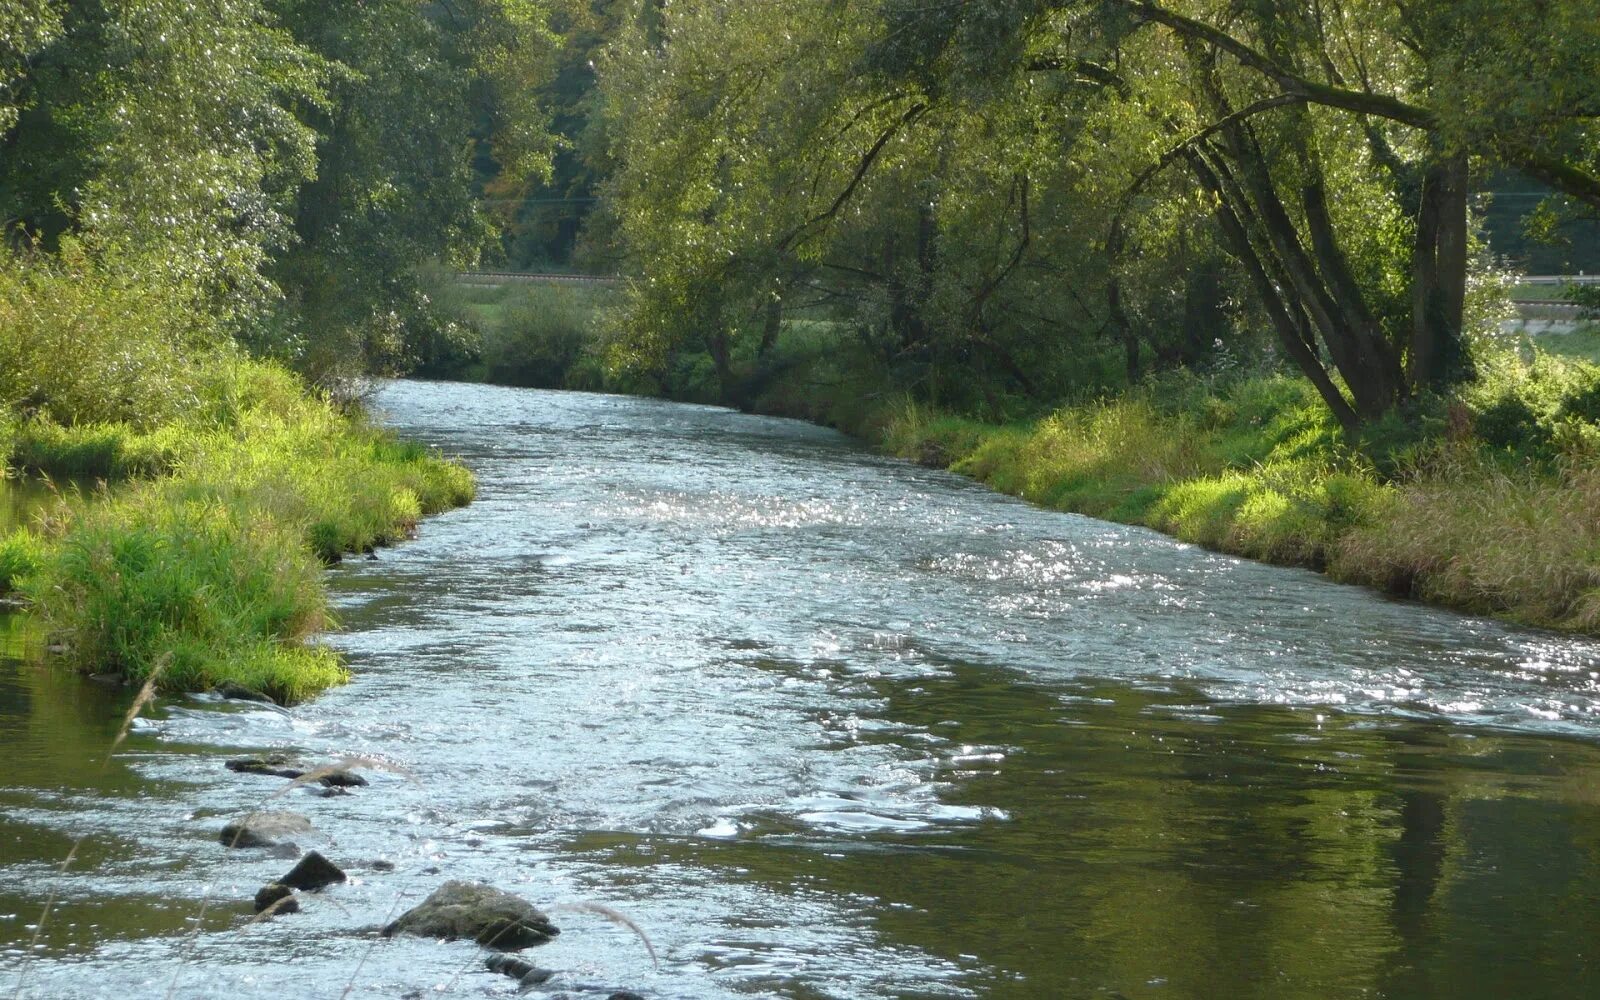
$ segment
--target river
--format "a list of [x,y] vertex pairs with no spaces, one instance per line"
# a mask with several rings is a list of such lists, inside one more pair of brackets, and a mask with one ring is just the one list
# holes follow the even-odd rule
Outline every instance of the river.
[[[1600,644],[1453,615],[1183,545],[1155,533],[1036,509],[953,476],[877,456],[838,434],[795,422],[640,399],[402,381],[377,399],[393,426],[461,456],[480,476],[478,502],[425,523],[418,540],[330,570],[355,681],[292,711],[201,697],[163,699],[107,764],[104,756],[129,695],[23,663],[14,621],[0,688],[0,996],[59,997],[510,997],[518,993],[466,944],[374,939],[371,929],[448,878],[485,879],[539,903],[604,904],[636,921],[660,955],[659,968],[629,929],[584,910],[556,913],[563,935],[526,956],[560,972],[537,996],[601,997],[625,987],[651,998],[1516,998],[1600,996]],[[278,798],[317,823],[313,845],[350,870],[352,882],[307,899],[303,913],[249,924],[250,896],[289,863],[222,850],[215,837],[224,819],[258,808],[283,782],[224,771],[227,755],[276,747],[322,759],[361,753],[404,767],[347,796]],[[55,896],[55,909],[32,947],[40,910]]]

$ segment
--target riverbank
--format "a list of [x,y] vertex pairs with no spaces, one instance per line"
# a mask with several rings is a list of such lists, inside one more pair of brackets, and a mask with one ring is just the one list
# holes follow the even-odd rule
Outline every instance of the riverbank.
[[1318,407],[1311,386],[1283,376],[1187,386],[1155,383],[1113,398],[1064,407],[1036,421],[1006,426],[985,424],[903,403],[871,435],[891,453],[962,473],[994,488],[1055,509],[1153,528],[1206,548],[1280,565],[1304,566],[1399,596],[1530,625],[1591,633],[1600,630],[1600,466],[1593,449],[1594,423],[1560,423],[1573,437],[1543,459],[1493,447],[1465,429],[1475,414],[1459,409],[1460,431],[1412,439],[1393,449],[1380,436],[1350,448]]
[[[1600,628],[1600,370],[1574,338],[1480,347],[1480,378],[1453,400],[1420,402],[1412,411],[1347,440],[1307,382],[1297,376],[1240,370],[1207,376],[1178,372],[1129,388],[1104,388],[1050,410],[1011,399],[989,409],[1020,414],[1009,419],[982,419],[912,401],[882,366],[829,324],[789,320],[770,350],[758,356],[748,337],[736,345],[734,397],[741,408],[834,426],[895,455],[957,472],[1045,507],[1153,528],[1208,548],[1280,565],[1302,566],[1399,596],[1533,626],[1592,633]],[[536,357],[565,359],[530,383],[715,402],[723,395],[708,355],[683,351],[655,378],[606,376],[596,361],[599,316],[585,329],[570,307],[540,311],[536,300],[556,293],[520,288],[512,297],[525,315],[561,314],[560,336],[541,333],[552,325],[513,324],[497,313],[487,335],[497,345],[533,343]]]
[[39,620],[60,663],[82,672],[113,675],[170,690],[224,690],[290,704],[346,679],[336,654],[314,640],[334,623],[323,578],[324,564],[404,538],[424,516],[470,501],[475,485],[465,468],[374,426],[355,408],[337,406],[278,364],[248,359],[171,297],[95,271],[8,260],[0,270],[0,454],[10,469],[63,484],[24,526],[0,537],[0,594],[22,601]]

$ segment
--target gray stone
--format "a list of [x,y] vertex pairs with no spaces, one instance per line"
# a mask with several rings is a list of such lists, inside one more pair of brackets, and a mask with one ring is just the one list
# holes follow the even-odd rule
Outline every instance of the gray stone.
[[271,753],[231,759],[225,762],[225,768],[238,773],[266,775],[293,779],[301,777],[305,772],[303,768],[298,767],[285,753]]
[[274,914],[297,913],[299,909],[298,901],[294,898],[295,890],[290,886],[275,882],[265,886],[257,892],[254,902],[255,911],[259,913],[271,909]]
[[524,986],[540,985],[548,980],[554,975],[554,971],[538,967],[522,959],[506,955],[495,954],[487,958],[486,965],[489,970],[509,976]]
[[309,819],[302,815],[290,812],[260,812],[226,824],[220,832],[219,839],[224,846],[232,848],[270,848],[280,844],[292,835],[310,833],[313,829]]
[[311,851],[305,855],[293,869],[278,880],[279,884],[306,891],[320,889],[329,885],[347,881],[346,874],[317,851]]
[[451,940],[469,938],[484,946],[509,951],[545,943],[560,932],[542,912],[520,898],[482,883],[451,881],[444,884],[419,905],[403,914],[382,930],[385,937],[400,933]]

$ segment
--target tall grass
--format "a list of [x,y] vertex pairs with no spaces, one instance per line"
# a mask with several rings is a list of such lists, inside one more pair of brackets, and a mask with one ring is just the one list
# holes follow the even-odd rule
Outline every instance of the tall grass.
[[1454,402],[1422,406],[1409,421],[1375,427],[1359,442],[1346,442],[1305,383],[1286,376],[1208,380],[1185,376],[1149,383],[1116,397],[1075,403],[1027,424],[989,425],[902,402],[891,408],[879,440],[894,454],[962,472],[998,489],[1052,507],[1155,528],[1198,545],[1277,563],[1327,569],[1335,578],[1530,624],[1600,633],[1600,371],[1540,355],[1488,354],[1482,379]]
[[55,639],[65,663],[85,672],[122,674],[136,683],[157,675],[165,689],[196,690],[228,685],[292,703],[346,678],[344,667],[314,636],[331,624],[322,564],[404,538],[423,516],[470,501],[475,487],[470,473],[421,446],[400,441],[309,391],[298,377],[277,365],[247,359],[220,337],[203,338],[177,298],[122,286],[90,265],[30,262],[0,255],[0,316],[21,325],[0,328],[0,373],[0,423],[11,467],[85,482],[114,480],[113,488],[74,492],[34,526],[0,538],[0,592],[20,593]]

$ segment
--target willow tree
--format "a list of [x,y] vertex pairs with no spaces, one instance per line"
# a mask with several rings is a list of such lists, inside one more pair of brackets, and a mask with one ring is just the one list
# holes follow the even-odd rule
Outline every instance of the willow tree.
[[[789,0],[753,5],[688,0],[668,6],[637,4],[638,27],[613,45],[601,78],[616,169],[608,194],[611,213],[642,279],[634,293],[644,341],[670,341],[687,326],[710,333],[714,356],[729,325],[728,306],[788,283],[844,274],[881,293],[903,349],[918,343],[988,344],[987,356],[1019,353],[992,332],[1044,297],[1058,316],[1078,301],[1078,324],[1118,333],[1133,377],[1156,338],[1155,274],[1185,286],[1185,302],[1226,302],[1234,285],[1248,289],[1256,315],[1347,428],[1472,374],[1463,316],[1472,244],[1468,206],[1474,173],[1512,166],[1586,203],[1600,205],[1596,112],[1600,102],[1600,28],[1583,0],[1558,0],[1514,13],[1486,0],[1319,0],[1306,6],[1209,0],[1002,0],[981,4],[886,0],[868,4]],[[1037,322],[1033,341],[1061,352],[1081,350],[1082,341]],[[1234,263],[1219,275],[1219,250]],[[892,245],[892,262],[870,249]],[[1012,364],[1023,381],[1034,364]]]
[[[1086,36],[1101,50],[1127,51],[1152,32],[1172,39],[1196,116],[1172,123],[1179,138],[1153,164],[1183,166],[1216,203],[1217,220],[1235,257],[1250,276],[1284,347],[1347,426],[1379,415],[1417,392],[1440,389],[1472,373],[1462,332],[1470,243],[1468,211],[1473,172],[1512,166],[1590,204],[1600,205],[1600,136],[1592,126],[1600,103],[1600,29],[1589,4],[1574,0],[1517,8],[1486,2],[1392,2],[1329,0],[1308,5],[1105,2],[1068,9],[1061,44],[1080,53]],[[1172,71],[1170,59],[1149,71],[1141,64],[1119,66],[1120,77],[1135,95],[1147,74]]]
[[1106,326],[1092,244],[1110,209],[1080,166],[1059,155],[1081,126],[1080,106],[1096,96],[1042,79],[1022,90],[941,87],[938,77],[901,74],[882,44],[887,22],[875,7],[816,0],[738,6],[702,0],[660,9],[645,3],[600,61],[601,122],[609,143],[605,211],[635,277],[621,360],[653,364],[679,343],[703,343],[727,381],[731,343],[743,331],[769,347],[783,315],[827,315],[864,351],[933,392],[987,379],[1033,395],[1062,387],[1062,370]]

